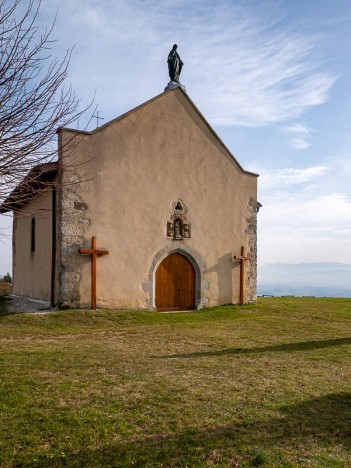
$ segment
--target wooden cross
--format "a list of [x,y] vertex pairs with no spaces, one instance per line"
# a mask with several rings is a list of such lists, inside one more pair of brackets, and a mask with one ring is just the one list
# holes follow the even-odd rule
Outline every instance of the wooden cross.
[[97,122],[97,129],[99,126],[99,119],[102,120],[103,120],[105,119],[99,116],[99,112],[97,110],[97,115],[94,115],[91,117],[96,118]]
[[96,310],[96,274],[97,270],[96,265],[96,260],[98,255],[105,255],[109,253],[109,251],[105,250],[100,250],[96,248],[96,238],[94,235],[92,238],[92,248],[90,249],[83,249],[81,248],[77,251],[81,254],[85,254],[93,256],[92,257],[91,281],[91,309]]
[[242,246],[241,249],[241,255],[239,256],[234,255],[233,260],[240,260],[240,305],[244,305],[244,268],[245,262],[246,260],[250,260],[250,257],[245,256],[244,251],[244,246]]

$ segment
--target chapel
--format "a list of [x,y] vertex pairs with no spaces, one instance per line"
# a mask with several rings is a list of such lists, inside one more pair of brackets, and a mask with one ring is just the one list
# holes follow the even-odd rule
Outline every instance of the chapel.
[[215,305],[252,303],[256,301],[257,245],[257,174],[244,170],[199,111],[182,86],[167,87],[161,94],[92,131],[83,131],[67,128],[58,129],[58,160],[35,167],[0,207],[2,213],[13,210],[13,294],[48,301],[59,306],[153,310],[195,310]]

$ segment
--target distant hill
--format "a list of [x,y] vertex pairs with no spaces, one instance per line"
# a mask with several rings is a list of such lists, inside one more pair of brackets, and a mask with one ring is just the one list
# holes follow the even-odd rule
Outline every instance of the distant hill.
[[327,262],[325,263],[311,263],[289,264],[278,263],[276,264],[268,264],[258,269],[258,295],[291,295],[302,296],[311,295],[321,297],[325,296],[330,297],[351,297],[351,264]]

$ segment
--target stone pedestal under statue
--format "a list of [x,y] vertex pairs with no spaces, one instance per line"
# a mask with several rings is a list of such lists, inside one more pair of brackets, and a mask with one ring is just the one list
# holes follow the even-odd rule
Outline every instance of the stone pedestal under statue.
[[178,82],[172,81],[171,80],[165,88],[164,91],[166,91],[174,89],[180,87],[185,93],[186,91],[186,87],[180,83]]

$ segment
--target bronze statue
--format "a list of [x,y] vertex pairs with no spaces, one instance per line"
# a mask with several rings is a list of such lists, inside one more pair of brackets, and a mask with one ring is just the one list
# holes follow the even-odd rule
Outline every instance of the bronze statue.
[[168,56],[168,60],[167,60],[169,72],[169,76],[171,81],[179,83],[180,74],[182,69],[183,63],[180,58],[179,54],[177,52],[177,44],[174,44],[173,47]]

